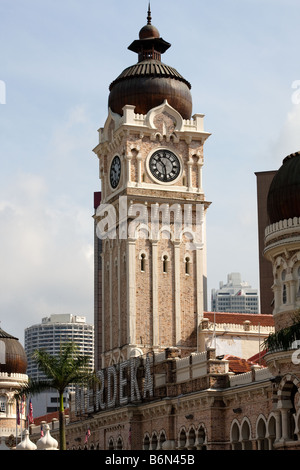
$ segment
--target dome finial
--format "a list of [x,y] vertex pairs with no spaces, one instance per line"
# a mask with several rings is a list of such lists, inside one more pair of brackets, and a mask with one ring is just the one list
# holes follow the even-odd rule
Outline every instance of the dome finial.
[[147,24],[150,25],[151,25],[151,19],[152,21],[151,12],[150,2],[149,0],[148,9]]

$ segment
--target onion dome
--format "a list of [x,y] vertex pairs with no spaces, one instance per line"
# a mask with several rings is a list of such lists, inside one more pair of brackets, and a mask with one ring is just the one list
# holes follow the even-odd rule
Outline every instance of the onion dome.
[[296,152],[286,157],[283,161],[283,163],[275,175],[270,186],[267,201],[267,209],[269,218],[271,224],[287,219],[296,217],[300,217],[300,152]]
[[24,433],[24,437],[20,443],[16,446],[16,450],[26,450],[24,451],[33,450],[37,450],[37,446],[30,440],[29,435],[29,431],[26,429]]
[[161,55],[172,45],[160,38],[160,34],[156,27],[151,24],[151,13],[149,4],[147,23],[139,32],[139,39],[132,42],[128,49],[138,54],[138,63],[125,69],[111,84],[109,88],[110,92],[108,101],[108,105],[112,112],[122,115],[124,105],[134,105],[136,114],[146,114],[151,109],[160,105],[167,99],[169,105],[176,109],[184,119],[190,119],[192,114],[192,99],[190,91],[191,87],[190,83],[177,72],[177,70],[161,62]]
[[51,436],[50,431],[50,427],[47,423],[44,427],[45,429],[45,435],[38,440],[37,443],[37,450],[58,450],[58,441]]
[[18,339],[12,336],[4,331],[0,327],[0,372],[25,374],[27,367],[27,357],[24,349]]

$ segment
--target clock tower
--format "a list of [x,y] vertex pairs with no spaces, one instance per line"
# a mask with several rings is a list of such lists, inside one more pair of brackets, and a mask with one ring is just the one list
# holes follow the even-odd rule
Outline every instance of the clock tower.
[[108,116],[104,126],[99,131],[99,142],[94,151],[98,158],[101,183],[101,196],[95,205],[95,345],[96,367],[102,368],[138,355],[153,351],[159,352],[171,347],[179,347],[183,356],[198,349],[197,331],[206,305],[206,261],[205,216],[209,204],[205,199],[202,184],[203,146],[210,134],[204,131],[202,114],[192,114],[192,101],[189,82],[174,69],[161,61],[161,56],[170,46],[152,24],[149,5],[147,24],[139,31],[139,37],[128,48],[138,54],[138,63],[127,68],[111,83],[108,104]]

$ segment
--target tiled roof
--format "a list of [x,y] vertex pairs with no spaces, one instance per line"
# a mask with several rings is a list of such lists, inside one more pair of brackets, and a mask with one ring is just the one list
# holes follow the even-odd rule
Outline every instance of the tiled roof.
[[266,355],[266,350],[263,350],[249,358],[248,361],[250,361],[260,365],[266,367],[266,363],[264,359],[265,353]]
[[225,355],[223,359],[229,361],[229,371],[238,374],[249,372],[254,364],[254,362],[231,355]]
[[215,323],[223,323],[242,324],[246,321],[250,321],[252,325],[269,326],[274,326],[274,320],[272,315],[268,314],[246,314],[240,313],[218,312],[204,312],[204,318],[208,318],[208,319],[213,322],[215,318]]
[[[60,412],[56,411],[34,418],[34,425],[39,425],[42,421],[47,423],[51,423],[52,420],[56,418],[57,419],[59,419],[59,413]],[[69,408],[66,408],[64,412],[66,417],[69,413]]]

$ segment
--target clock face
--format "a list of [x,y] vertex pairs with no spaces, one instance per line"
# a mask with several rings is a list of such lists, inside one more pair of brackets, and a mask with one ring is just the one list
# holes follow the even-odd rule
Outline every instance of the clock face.
[[112,161],[110,169],[110,183],[112,188],[115,189],[118,185],[120,180],[121,172],[121,162],[119,156],[115,156]]
[[161,149],[154,152],[151,157],[149,163],[149,168],[152,175],[158,180],[165,183],[174,181],[178,177],[180,173],[180,163],[178,158],[175,154],[168,150],[164,149]]

